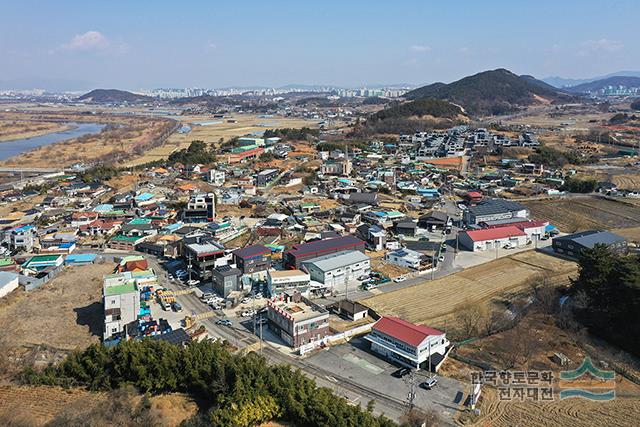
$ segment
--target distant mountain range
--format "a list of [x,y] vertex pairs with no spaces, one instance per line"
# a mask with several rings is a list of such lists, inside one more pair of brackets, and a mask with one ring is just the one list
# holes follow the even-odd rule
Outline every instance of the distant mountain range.
[[618,71],[620,72],[611,73],[606,75],[583,79],[577,79],[557,77],[557,76],[543,78],[542,81],[543,81],[555,87],[559,88],[572,87],[583,84],[599,80],[603,80],[612,77],[619,76],[640,77],[640,71]]
[[154,98],[145,95],[141,95],[126,91],[114,89],[95,89],[77,98],[78,101],[97,103],[137,103],[150,102],[154,100]]
[[574,86],[565,88],[564,90],[574,93],[578,93],[595,92],[609,86],[640,87],[640,77],[626,76],[615,76],[584,83]]
[[419,99],[428,98],[443,99],[463,107],[469,114],[502,114],[513,110],[518,107],[541,103],[569,102],[573,100],[572,96],[544,82],[527,75],[519,76],[505,69],[497,69],[479,73],[448,84],[440,83],[435,83],[412,90],[405,95],[409,99]]

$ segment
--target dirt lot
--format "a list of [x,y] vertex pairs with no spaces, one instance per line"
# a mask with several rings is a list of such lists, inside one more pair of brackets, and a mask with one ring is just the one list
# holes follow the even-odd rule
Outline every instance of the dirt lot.
[[363,300],[362,303],[371,307],[380,314],[394,315],[411,322],[426,324],[430,326],[440,327],[453,320],[453,314],[460,305],[485,301],[504,294],[520,291],[526,288],[532,280],[543,276],[547,277],[550,283],[559,284],[566,284],[570,275],[574,274],[577,268],[576,264],[533,251],[526,251],[513,256],[499,259],[432,281],[426,281],[420,284],[382,294]]
[[371,270],[383,274],[383,275],[392,279],[397,277],[411,272],[412,270],[408,268],[399,266],[388,262],[381,258],[371,258]]
[[[191,132],[184,134],[175,133],[171,135],[165,144],[148,151],[144,155],[137,157],[130,161],[127,165],[135,165],[145,163],[166,157],[175,150],[187,148],[192,140],[202,140],[208,143],[217,142],[221,139],[226,140],[236,136],[240,136],[275,128],[286,128],[317,127],[317,121],[279,117],[265,118],[249,114],[234,114],[232,119],[237,121],[231,124],[226,121],[232,117],[220,119],[205,115],[183,116],[178,117],[179,121],[192,127]],[[221,123],[202,126],[194,124],[208,121]]]
[[570,233],[590,229],[604,229],[634,227],[640,226],[640,210],[637,206],[623,201],[593,197],[528,201],[523,202],[531,210],[531,217],[537,220],[545,220],[558,227],[561,231]]
[[102,313],[101,292],[103,275],[113,271],[113,263],[106,263],[66,268],[62,273],[47,284],[28,293],[20,288],[0,301],[0,330],[7,331],[3,336],[3,350],[8,351],[40,345],[62,350],[71,350],[85,347],[92,343],[98,343],[102,328]]

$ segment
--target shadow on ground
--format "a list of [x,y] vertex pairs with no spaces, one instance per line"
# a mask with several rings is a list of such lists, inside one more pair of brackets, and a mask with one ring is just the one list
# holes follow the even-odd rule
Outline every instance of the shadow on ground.
[[102,336],[102,330],[103,324],[102,320],[103,310],[102,303],[98,302],[94,302],[84,307],[73,308],[76,315],[76,324],[84,326],[88,326],[91,334],[97,336]]

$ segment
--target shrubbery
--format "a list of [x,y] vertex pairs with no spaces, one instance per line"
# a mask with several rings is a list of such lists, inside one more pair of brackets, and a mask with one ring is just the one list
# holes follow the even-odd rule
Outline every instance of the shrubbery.
[[58,366],[51,366],[41,371],[29,369],[21,374],[25,383],[66,386],[82,386],[94,391],[105,391],[117,389],[127,385],[133,385],[141,392],[155,394],[173,392],[183,392],[211,403],[211,409],[207,413],[196,416],[186,425],[243,426],[257,425],[275,418],[292,421],[299,425],[330,426],[391,426],[396,425],[387,418],[375,416],[357,406],[351,406],[342,398],[336,397],[329,389],[317,387],[314,381],[285,365],[269,366],[264,358],[252,353],[246,356],[232,355],[222,344],[207,342],[193,342],[183,348],[160,341],[145,340],[124,342],[110,349],[96,343],[82,352],[73,353]]
[[573,281],[571,289],[573,296],[573,305],[576,318],[593,333],[622,348],[640,357],[640,321],[638,317],[640,310],[640,264],[637,256],[624,256],[613,253],[604,246],[598,244],[592,249],[582,250],[579,260],[580,271],[578,278]]

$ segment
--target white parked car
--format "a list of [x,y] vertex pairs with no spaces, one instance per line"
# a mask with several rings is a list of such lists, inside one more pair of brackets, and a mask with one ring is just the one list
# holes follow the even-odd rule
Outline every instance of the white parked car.
[[393,279],[393,281],[397,283],[398,283],[402,282],[406,280],[406,277],[404,276],[399,276]]

